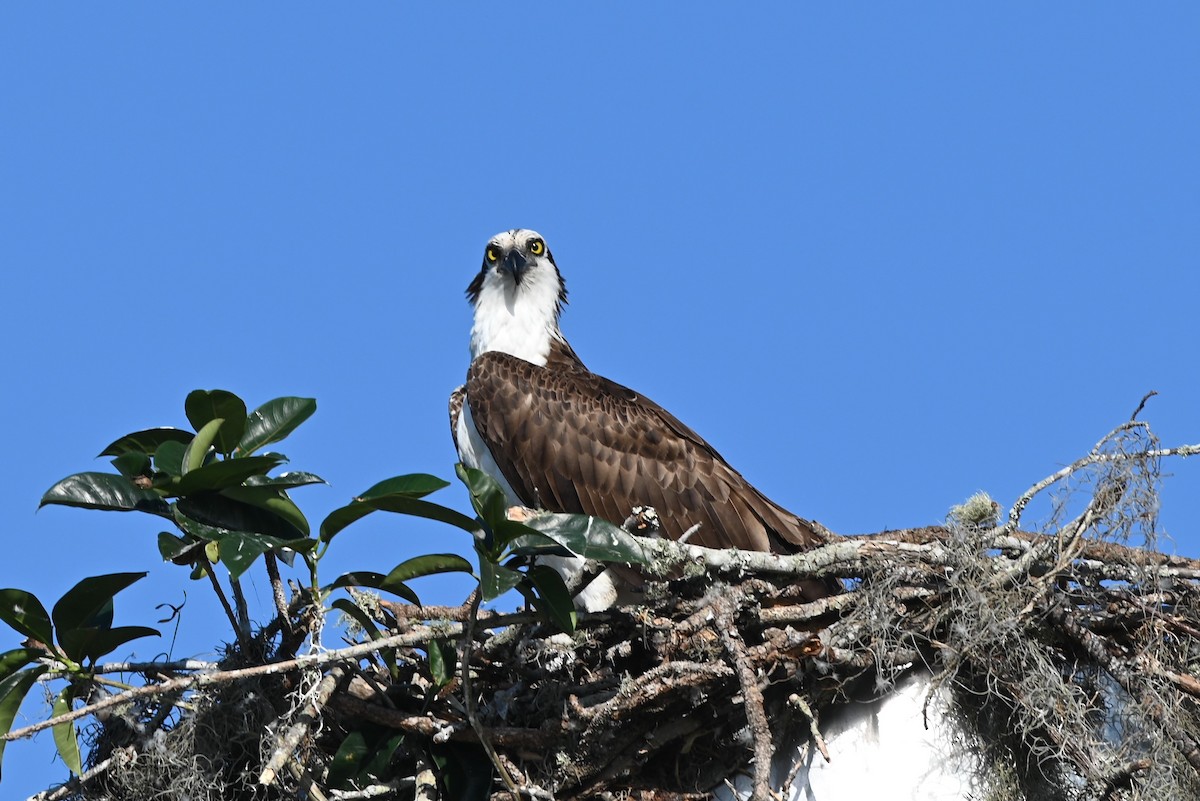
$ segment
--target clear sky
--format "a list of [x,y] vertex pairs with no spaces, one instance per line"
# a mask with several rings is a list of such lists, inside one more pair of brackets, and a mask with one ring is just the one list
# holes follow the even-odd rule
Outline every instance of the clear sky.
[[[175,656],[208,656],[230,633],[207,589],[158,559],[153,518],[35,506],[43,491],[67,473],[108,468],[93,456],[120,433],[155,425],[185,425],[182,401],[191,388],[229,388],[255,405],[278,395],[316,396],[320,410],[281,450],[333,484],[292,493],[314,521],[381,478],[410,471],[454,475],[445,398],[465,377],[470,310],[462,295],[493,232],[530,226],[546,236],[572,293],[563,329],[589,367],[654,398],[700,432],[770,497],[845,534],[940,522],[948,506],[983,488],[1007,505],[1030,484],[1084,453],[1150,390],[1160,391],[1143,414],[1169,444],[1200,442],[1195,306],[1200,293],[1200,7],[1194,4],[1055,4],[627,4],[3,4],[0,8],[0,272],[3,289],[0,414],[8,450],[0,499],[0,585],[32,589],[48,603],[86,574],[147,569],[151,577],[117,597],[117,624],[154,624],[156,603],[187,601]],[[470,547],[457,530],[379,518],[340,534],[324,578],[352,568],[383,570],[416,553]],[[1200,554],[1200,465],[1169,462],[1162,521],[1180,553]],[[20,798],[66,775],[48,735],[7,748],[2,797]],[[458,602],[468,591],[464,581],[425,582],[427,601]],[[119,656],[152,657],[170,644],[146,639]],[[256,574],[248,589],[265,610],[270,592]],[[434,497],[465,510],[457,488]],[[19,723],[47,713],[27,703]],[[0,651],[20,639],[3,629]]]

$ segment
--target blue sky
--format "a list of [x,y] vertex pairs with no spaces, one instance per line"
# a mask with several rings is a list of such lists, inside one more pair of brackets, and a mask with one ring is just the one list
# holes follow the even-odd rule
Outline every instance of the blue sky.
[[[314,521],[379,479],[404,472],[454,473],[444,401],[465,374],[470,310],[462,295],[493,232],[535,227],[548,239],[572,293],[563,328],[588,366],[657,400],[699,431],[770,497],[845,534],[940,522],[948,506],[983,488],[1007,505],[1030,484],[1085,452],[1151,389],[1161,392],[1143,413],[1168,444],[1200,442],[1195,320],[1200,199],[1200,10],[1184,3],[1135,9],[1114,3],[817,7],[798,4],[563,5],[42,5],[9,3],[0,8],[0,262],[3,278],[1,415],[9,448],[0,507],[0,585],[29,588],[50,602],[85,574],[148,569],[150,577],[118,597],[118,624],[152,624],[155,604],[189,598],[174,654],[206,656],[229,634],[206,590],[157,557],[153,519],[35,506],[43,491],[65,474],[107,466],[92,456],[119,434],[153,425],[183,425],[182,400],[191,388],[229,388],[255,405],[278,395],[316,396],[320,410],[286,445],[292,468],[317,471],[333,484],[293,493]],[[457,531],[395,519],[370,520],[340,535],[326,572],[389,567],[415,553],[469,548]],[[1180,553],[1200,554],[1200,476],[1194,463],[1168,463],[1162,522]],[[48,735],[7,748],[3,796],[22,797],[65,775]],[[427,599],[452,603],[466,594],[464,583],[428,581]],[[146,639],[125,655],[151,656],[168,645]],[[253,579],[252,601],[269,603],[263,580]],[[457,488],[441,500],[466,508]],[[21,721],[46,714],[27,703]]]

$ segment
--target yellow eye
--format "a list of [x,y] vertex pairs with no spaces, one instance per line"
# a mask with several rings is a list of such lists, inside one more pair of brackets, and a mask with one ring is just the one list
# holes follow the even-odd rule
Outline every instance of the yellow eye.
[[488,246],[485,252],[485,258],[490,263],[495,263],[499,257],[499,250],[493,246]]
[[542,255],[545,251],[545,245],[543,240],[539,239],[534,239],[529,243],[528,248],[531,255],[538,256]]

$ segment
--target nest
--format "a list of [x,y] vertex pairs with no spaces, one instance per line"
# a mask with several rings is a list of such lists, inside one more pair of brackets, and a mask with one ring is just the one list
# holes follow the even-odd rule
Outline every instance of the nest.
[[[223,798],[432,798],[701,799],[736,773],[748,776],[753,798],[771,798],[771,758],[785,743],[806,738],[822,749],[821,721],[842,704],[883,695],[902,674],[919,669],[932,674],[932,687],[952,699],[950,715],[977,741],[994,798],[1061,799],[1188,799],[1200,796],[1200,562],[1155,552],[1158,460],[1164,453],[1141,423],[1129,423],[1105,437],[1087,457],[1029,489],[1002,524],[986,496],[954,509],[946,525],[839,539],[811,552],[784,557],[650,541],[656,575],[644,604],[580,616],[574,633],[563,634],[534,612],[480,612],[477,597],[458,607],[421,607],[357,598],[388,633],[338,650],[213,673],[188,688],[207,698],[251,680],[278,714],[258,731],[259,751],[238,744],[239,769],[222,771]],[[93,751],[95,778],[64,788],[58,799],[183,798],[168,788],[130,780],[137,758],[99,768]],[[1041,532],[1022,531],[1018,523],[1030,499],[1052,486],[1059,488]],[[798,578],[838,579],[845,591],[809,602],[795,590]],[[185,718],[157,736],[160,748],[195,749]]]

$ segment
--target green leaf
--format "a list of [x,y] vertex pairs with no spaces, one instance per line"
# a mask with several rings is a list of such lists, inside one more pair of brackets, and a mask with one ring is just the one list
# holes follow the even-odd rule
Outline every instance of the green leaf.
[[362,731],[354,731],[346,736],[330,762],[325,782],[326,786],[333,789],[347,789],[350,785],[351,781],[359,772],[368,753],[368,747]]
[[59,633],[59,640],[65,654],[76,662],[88,661],[94,664],[100,657],[110,653],[126,643],[139,638],[150,636],[161,636],[161,632],[156,629],[142,626],[125,626],[109,628],[81,628]]
[[41,650],[29,648],[19,648],[0,653],[0,680],[3,680],[28,664],[35,661],[44,654]]
[[49,614],[36,596],[24,590],[14,588],[0,589],[0,619],[20,633],[50,646],[53,642],[53,631]]
[[186,447],[183,455],[182,466],[182,474],[186,475],[204,465],[210,450],[224,422],[224,418],[217,418],[200,427],[195,437]]
[[574,634],[577,621],[576,612],[571,594],[558,571],[547,565],[535,565],[529,568],[527,575],[537,591],[538,597],[534,604],[548,616],[552,623],[567,634]]
[[210,441],[219,452],[227,456],[233,452],[242,438],[247,425],[247,411],[245,403],[235,394],[222,390],[195,390],[189,394],[185,400],[185,412],[189,421],[198,432],[215,420],[222,420],[215,438]]
[[[359,624],[372,640],[379,640],[384,636],[379,630],[374,621],[365,611],[348,599],[340,598],[332,602],[331,606],[337,609],[352,618]],[[398,674],[398,668],[395,658],[395,650],[389,649],[380,649],[379,653],[394,679]]]
[[506,543],[512,556],[558,556],[571,557],[575,556],[574,552],[559,543],[555,540],[541,533],[531,529],[527,529],[528,533],[513,538]]
[[490,798],[494,774],[494,766],[482,747],[474,744],[450,742],[432,749],[432,756],[441,773],[441,777],[445,785],[447,797],[460,801],[486,801]]
[[274,512],[216,493],[200,493],[181,498],[175,505],[175,520],[186,531],[204,539],[220,539],[219,533],[205,534],[204,527],[218,530],[246,532],[276,538],[282,541],[304,539],[304,532],[295,525]]
[[172,561],[193,547],[196,543],[186,537],[178,536],[168,532],[159,532],[157,542],[159,551],[165,561]]
[[149,455],[139,452],[128,452],[112,459],[110,463],[117,469],[120,474],[129,478],[148,475],[151,473],[151,461]]
[[118,456],[131,452],[154,455],[165,442],[173,442],[183,445],[191,441],[194,436],[192,432],[181,429],[169,427],[147,429],[128,434],[110,444],[98,456]]
[[176,518],[182,528],[189,534],[219,544],[219,558],[229,571],[231,578],[237,579],[260,556],[268,550],[289,547],[289,540],[251,531],[228,529],[223,527],[210,525],[191,517],[181,501],[176,507]]
[[113,615],[113,599],[116,594],[146,576],[147,572],[129,572],[100,575],[84,578],[64,594],[54,606],[52,613],[53,622],[61,640],[64,632],[81,628],[110,628]]
[[[235,486],[226,488],[221,491],[222,496],[256,507],[279,517],[293,526],[306,537],[310,532],[309,522],[303,513],[284,491],[271,486]],[[249,457],[225,463],[248,462],[260,457]]]
[[619,562],[635,564],[646,564],[648,559],[640,541],[620,527],[602,519],[583,515],[546,513],[538,515],[526,522],[526,526],[542,533],[565,546],[575,553],[586,558],[609,562]]
[[261,486],[284,490],[315,484],[329,484],[324,479],[311,473],[300,471],[287,471],[275,477],[265,476],[252,476],[246,479],[246,485],[256,487]]
[[[11,675],[0,682],[0,735],[7,734],[11,729],[12,723],[24,698],[39,676],[48,671],[48,666],[41,665]],[[3,753],[7,741],[0,737],[0,761],[2,761]]]
[[244,432],[237,446],[237,456],[248,455],[263,446],[284,439],[302,423],[315,412],[317,405],[315,398],[281,397],[270,401],[257,408],[247,419]]
[[[154,455],[154,466],[157,471],[175,477],[182,476],[185,453],[188,449],[188,444],[173,441],[162,443]],[[188,443],[194,439],[194,435],[189,437]]]
[[[53,726],[53,738],[60,756],[72,774],[79,775],[82,771],[82,761],[74,721],[64,721]],[[72,707],[73,693],[73,686],[68,684],[56,698],[52,708],[52,716],[56,717],[70,712]]]
[[456,675],[458,655],[454,644],[447,640],[438,638],[427,643],[426,647],[431,678],[436,688],[440,690],[452,681]]
[[252,476],[265,474],[281,462],[273,457],[255,456],[241,459],[234,459],[215,461],[187,472],[172,489],[173,493],[179,495],[189,495],[199,492],[219,490],[240,485]]
[[385,587],[387,577],[382,574],[371,571],[353,571],[341,575],[327,588],[331,590],[344,587],[367,587],[395,594],[415,605],[421,606],[420,598],[406,585],[401,582],[394,582]]
[[169,505],[153,490],[139,488],[123,475],[93,472],[86,472],[69,476],[52,486],[42,497],[39,508],[51,504],[112,511],[140,511],[170,517]]
[[469,574],[473,572],[471,563],[459,555],[444,553],[442,554],[429,554],[411,558],[399,564],[390,571],[385,580],[387,582],[397,581],[402,582],[415,578],[428,575],[451,572],[464,572]]
[[470,468],[460,463],[456,465],[456,473],[467,488],[470,494],[472,505],[478,515],[492,528],[503,521],[507,520],[508,499],[505,493],[497,481],[481,470]]
[[366,491],[357,496],[356,500],[370,500],[387,496],[398,495],[414,498],[420,498],[448,486],[449,482],[428,474],[408,474],[390,478],[379,482]]
[[485,602],[493,600],[514,587],[522,580],[523,574],[493,562],[481,554],[480,559],[480,586],[482,598]]
[[402,731],[386,739],[374,753],[367,764],[360,773],[360,777],[365,778],[365,782],[359,784],[378,784],[388,781],[393,773],[389,769],[392,758],[405,739],[406,734]]
[[481,528],[478,522],[454,510],[420,499],[398,495],[389,495],[368,500],[356,501],[333,511],[325,518],[320,527],[320,539],[325,542],[329,541],[338,533],[350,524],[375,511],[387,511],[441,521],[473,533]]

